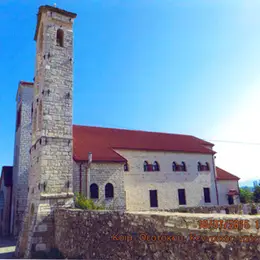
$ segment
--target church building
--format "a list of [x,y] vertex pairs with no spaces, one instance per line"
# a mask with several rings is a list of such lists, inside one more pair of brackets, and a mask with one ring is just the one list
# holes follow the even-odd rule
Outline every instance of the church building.
[[180,207],[191,207],[236,204],[240,203],[238,183],[239,178],[215,166],[215,157],[214,144],[193,136],[187,135],[76,125],[72,125],[73,77],[73,24],[76,14],[51,6],[41,6],[39,10],[35,35],[36,47],[36,68],[33,82],[19,81],[16,100],[16,122],[13,166],[3,168],[0,183],[0,231],[5,234],[11,233],[17,236],[21,230],[23,222],[34,223],[28,214],[35,215],[41,211],[43,206],[51,199],[59,198],[64,200],[66,205],[72,205],[73,193],[78,192],[84,194],[98,204],[103,204],[109,209],[133,211],[168,210]]

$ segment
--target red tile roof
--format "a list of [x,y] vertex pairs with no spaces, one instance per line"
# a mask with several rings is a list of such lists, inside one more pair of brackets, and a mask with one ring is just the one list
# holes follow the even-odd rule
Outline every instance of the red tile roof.
[[21,81],[18,83],[21,85],[33,85],[35,84],[31,82]]
[[219,180],[234,180],[238,181],[240,178],[222,169],[218,167],[216,167],[216,171],[217,175],[216,179]]
[[227,194],[228,195],[234,196],[235,195],[239,195],[239,192],[236,190],[229,190]]
[[108,162],[124,162],[127,160],[114,151],[114,149],[142,150],[147,151],[167,151],[193,153],[210,154],[216,153],[212,149],[205,147],[208,146],[213,147],[213,144],[197,138],[193,136],[185,135],[142,131],[107,128],[88,126],[73,125],[73,156],[74,160],[83,161],[88,161],[88,153],[91,152],[93,161]]

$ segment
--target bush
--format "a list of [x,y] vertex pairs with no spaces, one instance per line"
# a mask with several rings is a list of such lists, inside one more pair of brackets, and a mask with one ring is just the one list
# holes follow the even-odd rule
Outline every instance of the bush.
[[251,215],[257,215],[257,209],[255,204],[252,204],[251,207]]
[[189,210],[183,207],[179,207],[181,208],[178,208],[177,212],[182,213],[187,213],[188,211]]
[[82,194],[78,193],[76,193],[75,196],[75,205],[76,207],[81,209],[96,210],[103,210],[105,209],[104,205],[96,205],[93,200],[85,198],[87,197]]
[[253,194],[250,190],[250,189],[246,187],[244,188],[240,188],[240,202],[243,203],[249,203],[253,201]]

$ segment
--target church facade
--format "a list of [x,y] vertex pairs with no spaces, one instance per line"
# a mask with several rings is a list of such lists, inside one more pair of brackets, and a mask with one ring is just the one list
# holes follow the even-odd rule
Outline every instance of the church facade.
[[[1,174],[0,210],[6,210],[6,204],[9,210],[8,217],[0,219],[1,226],[5,225],[9,227],[4,233],[13,233],[16,237],[20,233],[23,243],[19,246],[26,256],[26,245],[35,243],[39,250],[44,249],[48,243],[47,236],[51,228],[48,223],[43,227],[41,236],[32,238],[28,234],[34,231],[35,225],[41,219],[51,213],[54,203],[59,203],[63,206],[73,206],[73,194],[79,191],[99,204],[103,204],[108,208],[119,210],[137,211],[148,210],[166,210],[182,207],[225,205],[239,202],[238,177],[215,167],[215,153],[213,149],[214,144],[205,141],[194,136],[108,128],[74,125],[72,123],[73,82],[73,23],[77,15],[51,6],[42,6],[39,10],[35,38],[37,47],[36,60],[36,68],[34,82],[19,81],[16,102],[17,111],[14,152],[14,164],[10,173],[12,178],[10,199],[4,198],[5,203],[1,206],[1,191],[5,191],[4,178],[9,174]],[[234,196],[233,202],[229,196]]]

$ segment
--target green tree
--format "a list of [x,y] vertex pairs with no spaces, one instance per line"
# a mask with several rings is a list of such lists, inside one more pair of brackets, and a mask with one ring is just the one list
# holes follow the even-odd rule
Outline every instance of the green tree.
[[246,188],[240,188],[240,199],[241,203],[249,203],[253,201],[253,193],[249,190],[251,189],[244,187]]
[[260,186],[256,186],[253,193],[253,198],[254,202],[259,203],[260,201]]

